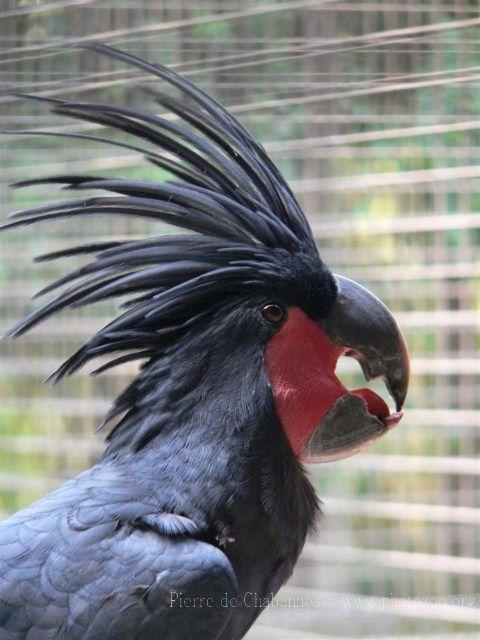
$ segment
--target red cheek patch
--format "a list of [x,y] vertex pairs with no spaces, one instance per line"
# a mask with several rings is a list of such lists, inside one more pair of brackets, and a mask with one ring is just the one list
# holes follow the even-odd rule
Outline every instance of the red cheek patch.
[[334,373],[337,361],[343,350],[335,347],[318,326],[297,308],[289,308],[287,321],[268,343],[265,352],[265,360],[272,389],[274,394],[276,410],[291,446],[296,455],[301,455],[308,438],[327,412],[339,398],[349,392],[341,383]]

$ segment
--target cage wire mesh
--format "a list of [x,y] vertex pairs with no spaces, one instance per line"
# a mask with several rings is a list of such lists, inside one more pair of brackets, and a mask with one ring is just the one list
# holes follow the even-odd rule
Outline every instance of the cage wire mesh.
[[[365,1],[300,0],[280,2],[200,0],[2,0],[0,11],[0,58],[2,129],[98,132],[99,126],[74,123],[50,115],[44,106],[8,96],[10,90],[142,105],[146,98],[134,87],[152,79],[113,61],[68,46],[81,40],[98,39],[175,68],[223,101],[261,139],[298,194],[312,224],[323,257],[335,271],[357,279],[377,293],[395,312],[411,346],[413,376],[403,424],[386,438],[356,458],[311,469],[325,512],[318,539],[308,543],[293,577],[249,633],[249,639],[399,638],[474,638],[478,632],[480,579],[478,498],[480,403],[479,317],[480,137],[480,13],[477,0]],[[68,313],[1,347],[0,501],[2,516],[20,508],[94,462],[103,444],[92,432],[111,399],[134,373],[129,367],[94,380],[85,373],[52,389],[41,385],[42,378],[110,316],[111,309],[105,305]],[[2,213],[61,197],[48,186],[10,192],[7,182],[59,172],[111,174],[159,180],[158,170],[147,166],[138,155],[95,144],[22,135],[4,138],[1,149]],[[37,254],[94,237],[123,237],[153,230],[151,225],[139,222],[86,219],[73,228],[71,222],[17,231],[2,238],[1,323],[5,328],[32,307],[27,297],[42,283],[61,272],[61,266],[33,267],[29,259]],[[363,380],[354,362],[344,362],[340,373],[350,385]]]

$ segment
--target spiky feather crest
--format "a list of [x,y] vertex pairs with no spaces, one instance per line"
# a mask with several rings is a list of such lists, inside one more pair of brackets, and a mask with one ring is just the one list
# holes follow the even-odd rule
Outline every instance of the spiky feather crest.
[[132,65],[169,83],[190,99],[191,104],[152,89],[146,90],[158,103],[178,116],[177,123],[148,111],[99,103],[69,101],[33,96],[24,97],[49,103],[54,113],[110,127],[151,143],[164,153],[92,135],[43,132],[34,133],[98,141],[141,153],[145,159],[172,174],[176,180],[159,184],[145,181],[72,175],[63,175],[18,182],[17,187],[38,184],[59,184],[71,190],[100,189],[117,194],[103,197],[83,198],[36,207],[12,214],[4,229],[57,219],[88,215],[121,215],[159,220],[183,229],[190,233],[134,240],[92,243],[38,256],[37,261],[92,254],[93,261],[50,284],[36,295],[42,295],[64,287],[56,296],[30,314],[9,331],[9,335],[20,335],[59,311],[117,297],[129,296],[123,313],[93,336],[51,376],[55,380],[73,373],[94,357],[122,353],[97,371],[134,359],[152,359],[212,308],[212,301],[264,290],[301,289],[299,296],[304,300],[323,288],[327,277],[334,297],[334,284],[320,259],[306,218],[289,187],[258,141],[222,106],[194,85],[165,67],[147,62],[127,53],[96,43],[85,47]]

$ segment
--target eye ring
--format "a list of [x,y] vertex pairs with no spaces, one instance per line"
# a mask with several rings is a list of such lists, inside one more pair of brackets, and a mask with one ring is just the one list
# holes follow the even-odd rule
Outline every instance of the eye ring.
[[283,306],[273,302],[269,302],[262,306],[261,313],[264,319],[272,325],[277,326],[281,324],[284,320],[286,316],[286,311]]

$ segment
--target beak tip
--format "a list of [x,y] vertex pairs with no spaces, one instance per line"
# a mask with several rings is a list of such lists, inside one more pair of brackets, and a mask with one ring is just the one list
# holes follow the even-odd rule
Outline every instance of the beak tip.
[[406,397],[408,389],[409,379],[408,359],[403,364],[403,365],[395,376],[389,380],[387,379],[387,387],[395,403],[396,411],[399,412],[402,410]]
[[397,411],[401,410],[404,404],[407,394],[409,384],[410,370],[410,362],[406,340],[399,328],[400,356],[400,371],[395,384],[393,388]]

